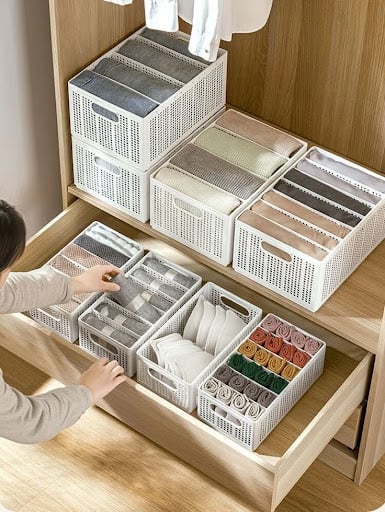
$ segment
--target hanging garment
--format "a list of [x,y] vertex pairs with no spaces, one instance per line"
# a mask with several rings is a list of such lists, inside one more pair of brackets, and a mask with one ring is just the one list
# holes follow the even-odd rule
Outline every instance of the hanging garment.
[[119,5],[125,5],[132,4],[132,0],[105,0],[105,1]]
[[151,29],[174,32],[178,30],[178,7],[177,0],[144,0],[145,15],[147,27]]

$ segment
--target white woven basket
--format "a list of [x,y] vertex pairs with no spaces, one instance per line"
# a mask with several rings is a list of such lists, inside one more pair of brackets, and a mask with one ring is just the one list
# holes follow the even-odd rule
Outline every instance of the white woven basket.
[[[178,91],[143,118],[109,103],[69,83],[69,95],[71,130],[72,135],[126,164],[144,172],[157,162],[182,140],[224,106],[226,94],[226,78],[227,52],[219,48],[217,61],[207,65],[163,47],[147,39],[141,38],[142,42],[166,52],[182,61],[187,61],[202,70],[197,76],[186,84],[177,81],[122,55],[117,53],[119,49],[127,40],[140,36],[140,30],[115,47],[85,69],[92,70],[102,58],[109,57],[133,68],[182,86]],[[188,40],[189,36],[181,32],[175,32],[173,37]],[[114,117],[114,121],[102,115],[103,109]]]
[[[261,284],[313,312],[318,310],[321,306],[368,255],[385,237],[385,195],[365,187],[361,185],[362,189],[369,191],[381,199],[373,208],[346,237],[339,242],[321,262],[277,240],[242,222],[237,218],[235,224],[233,267],[238,272]],[[317,148],[322,153],[337,159],[336,155]],[[368,170],[348,162],[368,174],[375,174]],[[278,256],[275,248],[279,250],[282,256]],[[348,160],[338,158],[343,162]],[[275,181],[269,188],[273,188]]]
[[[233,245],[235,218],[268,187],[269,183],[280,175],[307,150],[307,143],[296,138],[301,144],[300,150],[295,154],[247,200],[242,202],[229,216],[225,214],[207,206],[195,199],[167,185],[156,179],[156,171],[150,176],[150,222],[152,227],[158,231],[178,241],[213,260],[225,266],[231,263],[233,255]],[[214,121],[205,129],[215,125]],[[280,132],[276,127],[271,129]],[[260,121],[254,120],[258,123],[265,124]]]
[[[240,339],[254,330],[262,315],[262,309],[242,299],[213,283],[206,283],[195,295],[162,326],[137,352],[137,381],[169,401],[188,412],[192,412],[196,408],[197,402],[197,388],[202,381],[221,364],[224,359],[238,344]],[[202,295],[214,305],[220,305],[227,309],[231,309],[246,322],[246,326],[232,342],[214,358],[207,368],[191,383],[185,382],[157,364],[157,358],[151,346],[151,340],[172,333],[182,333],[187,320],[201,295]]]
[[[109,336],[101,332],[89,325],[82,319],[91,312],[101,319],[100,314],[94,310],[102,301],[108,301],[113,300],[113,294],[105,294],[81,315],[79,319],[79,346],[88,352],[99,358],[106,357],[110,360],[117,360],[124,369],[126,374],[131,377],[136,373],[136,361],[135,356],[137,351],[173,314],[185,304],[201,285],[202,278],[196,274],[185,269],[153,252],[149,252],[125,274],[130,275],[136,270],[141,268],[144,269],[155,278],[160,281],[170,284],[170,282],[160,274],[144,265],[147,258],[155,258],[164,263],[172,269],[187,276],[191,277],[194,281],[193,286],[188,289],[174,283],[175,286],[184,291],[183,295],[178,301],[167,296],[168,300],[173,303],[169,310],[165,312],[157,322],[152,325],[148,322],[144,321],[149,326],[147,332],[137,339],[137,341],[130,347],[125,346]],[[103,321],[115,328],[132,335],[133,333],[121,325],[117,324],[103,316]],[[114,306],[118,308],[123,316],[142,320],[133,313],[113,302]],[[166,298],[162,293],[158,291],[154,292],[148,285],[141,283],[143,287]]]
[[[89,294],[83,294],[77,297],[77,301],[43,308],[37,308],[29,311],[28,314],[37,321],[46,326],[70,342],[77,340],[79,334],[78,317],[102,294],[100,292]],[[74,242],[72,241],[66,246],[55,256],[46,263],[64,274],[73,276],[78,275],[85,271],[86,269],[98,264],[108,263],[90,252],[86,262],[83,258],[81,264],[76,258],[76,254],[72,259],[65,255],[67,247]],[[131,257],[127,257],[127,262],[119,268],[126,271],[139,261],[143,257],[144,251],[143,247],[136,242],[106,226],[98,222],[94,222],[80,233],[77,236],[74,240],[93,226],[97,225],[102,226],[110,232],[115,234],[134,245],[138,251],[136,255]],[[80,252],[84,255],[85,250],[78,248],[80,258]]]
[[[197,412],[199,417],[214,428],[253,452],[312,385],[323,373],[326,348],[326,343],[301,329],[295,328],[308,336],[321,342],[322,347],[299,372],[295,377],[272,402],[256,420],[251,419],[231,408],[203,389],[205,382],[201,384],[198,390],[198,407]],[[238,346],[248,339],[244,336]],[[231,415],[230,419],[225,417],[227,413]],[[211,372],[209,379],[216,372]],[[218,412],[222,412],[223,416]]]

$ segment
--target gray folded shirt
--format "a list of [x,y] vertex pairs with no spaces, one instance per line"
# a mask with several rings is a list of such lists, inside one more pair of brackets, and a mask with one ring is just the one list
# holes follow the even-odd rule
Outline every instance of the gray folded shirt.
[[[101,99],[126,111],[137,115],[142,118],[146,116],[158,106],[158,103],[112,80],[92,71],[85,70],[70,81],[71,84],[80,88],[96,96]],[[101,107],[100,114],[112,120],[116,120],[116,115]]]
[[92,253],[96,255],[110,263],[118,267],[122,267],[126,263],[128,262],[130,258],[109,246],[97,241],[86,234],[79,235],[74,241],[75,244]]
[[188,173],[201,179],[244,200],[249,198],[252,194],[258,190],[265,180],[262,179],[220,158],[213,155],[209,152],[192,144],[188,144],[170,159],[170,164],[180,168]]
[[108,324],[99,319],[99,318],[91,313],[87,314],[83,319],[85,323],[93,327],[102,334],[108,336],[114,340],[119,342],[124,345],[129,347],[133,345],[137,340],[135,337],[118,329],[115,329]]
[[195,281],[192,277],[186,276],[176,271],[165,264],[154,258],[148,258],[142,263],[162,275],[167,279],[171,281],[174,281],[179,284],[187,288],[191,288],[195,282]]
[[162,103],[179,90],[181,86],[172,84],[162,79],[134,69],[127,66],[110,58],[103,58],[94,69],[95,72],[112,79],[120,83],[133,89],[159,103]]
[[168,54],[141,41],[130,39],[119,48],[118,53],[160,72],[181,82],[186,83],[190,81],[201,72],[201,68],[200,68]]

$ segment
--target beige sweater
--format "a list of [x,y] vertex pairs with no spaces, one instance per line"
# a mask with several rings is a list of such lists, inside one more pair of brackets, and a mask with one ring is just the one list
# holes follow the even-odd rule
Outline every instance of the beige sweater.
[[[23,443],[38,443],[52,438],[60,431],[76,422],[79,418],[91,404],[91,396],[87,387],[80,385],[66,386],[38,396],[26,396],[5,383],[0,369],[0,436],[13,441]],[[72,283],[70,278],[46,266],[41,269],[25,273],[11,273],[4,286],[0,290],[0,314],[18,312],[40,307],[67,302],[72,297]]]

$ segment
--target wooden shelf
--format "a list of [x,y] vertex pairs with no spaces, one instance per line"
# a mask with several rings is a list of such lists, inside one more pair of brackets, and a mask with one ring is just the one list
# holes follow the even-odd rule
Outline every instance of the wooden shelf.
[[143,232],[151,236],[167,242],[171,246],[189,255],[206,266],[239,283],[285,308],[323,327],[333,333],[372,353],[376,353],[385,300],[385,274],[382,270],[385,259],[385,242],[379,245],[316,313],[311,312],[236,272],[231,266],[225,267],[153,229],[148,222],[143,223],[101,200],[96,198],[71,184],[68,188],[69,193],[95,206]]

